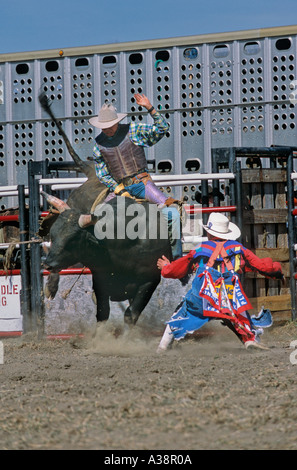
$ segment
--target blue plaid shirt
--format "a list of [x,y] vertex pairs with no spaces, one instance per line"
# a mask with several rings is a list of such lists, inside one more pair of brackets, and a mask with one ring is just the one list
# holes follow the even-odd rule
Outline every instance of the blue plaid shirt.
[[[152,116],[155,122],[151,125],[143,123],[137,123],[131,122],[129,129],[129,137],[134,144],[145,147],[150,147],[157,143],[160,139],[161,140],[169,128],[168,124],[160,113],[158,111]],[[107,166],[100,151],[99,147],[96,143],[93,149],[93,157],[95,161],[95,168],[96,174],[100,181],[112,190],[114,190],[118,184],[109,173]]]

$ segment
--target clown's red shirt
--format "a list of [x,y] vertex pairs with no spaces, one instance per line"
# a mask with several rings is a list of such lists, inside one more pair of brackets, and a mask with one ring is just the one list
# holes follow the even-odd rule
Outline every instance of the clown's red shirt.
[[[239,242],[227,240],[224,245],[229,260],[231,261],[234,271],[240,274],[245,271],[254,271],[258,272],[264,276],[279,279],[283,277],[281,264],[279,262],[275,262],[270,258],[259,258],[250,250],[246,248]],[[205,265],[208,261],[216,247],[216,242],[212,240],[204,241],[196,248],[192,250],[186,255],[164,266],[161,272],[162,276],[166,278],[172,278],[179,279],[185,276],[186,274],[194,272],[198,266]],[[227,269],[220,254],[213,267],[222,271]]]

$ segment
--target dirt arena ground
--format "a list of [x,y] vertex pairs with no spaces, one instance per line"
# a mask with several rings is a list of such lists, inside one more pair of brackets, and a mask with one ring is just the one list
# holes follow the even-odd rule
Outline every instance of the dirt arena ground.
[[70,340],[38,340],[31,335],[2,340],[4,345],[4,362],[0,367],[1,380],[0,389],[1,410],[0,419],[0,445],[2,450],[40,449],[157,450],[213,450],[228,449],[297,450],[297,390],[296,386],[297,368],[297,350],[289,344],[297,339],[297,325],[293,323],[270,328],[264,332],[263,343],[271,347],[269,351],[258,350],[246,351],[232,332],[217,322],[212,328],[202,330],[200,335],[174,345],[172,350],[163,354],[155,354],[160,336],[137,327],[132,333],[116,334],[112,324],[97,329],[95,338],[74,338]]

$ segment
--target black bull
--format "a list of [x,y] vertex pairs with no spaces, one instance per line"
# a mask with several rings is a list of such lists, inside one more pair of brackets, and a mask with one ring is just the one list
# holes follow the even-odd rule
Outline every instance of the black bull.
[[[158,210],[156,230],[156,217],[152,215],[149,203],[145,202],[141,205],[143,209],[140,214],[130,214],[134,211],[132,205],[139,206],[131,199],[122,197],[119,206],[117,197],[105,204],[109,207],[108,215],[109,229],[111,221],[111,214],[113,214],[113,229],[114,237],[102,235],[101,239],[96,238],[94,234],[94,223],[100,224],[100,219],[82,214],[56,198],[51,197],[48,202],[60,209],[60,214],[50,230],[51,247],[45,261],[45,266],[54,273],[80,262],[91,270],[93,278],[93,287],[97,302],[97,322],[109,319],[110,307],[110,301],[118,301],[129,300],[129,305],[124,314],[125,322],[134,325],[149,301],[160,281],[160,272],[157,266],[157,259],[163,255],[171,259],[171,252],[169,240],[164,235],[167,231],[167,224]],[[141,236],[131,237],[127,236],[127,228],[137,220],[137,227],[145,231],[145,239]],[[123,235],[119,238],[117,234],[119,229]]]

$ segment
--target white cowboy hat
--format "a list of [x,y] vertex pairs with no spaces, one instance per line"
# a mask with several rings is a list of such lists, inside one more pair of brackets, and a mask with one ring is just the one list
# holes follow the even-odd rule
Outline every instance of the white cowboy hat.
[[228,240],[235,240],[240,237],[241,231],[238,226],[231,222],[229,220],[224,214],[214,212],[210,214],[207,224],[202,227],[209,233],[221,239]]
[[117,113],[115,108],[110,104],[104,104],[101,108],[99,112],[98,116],[91,118],[89,121],[90,124],[100,129],[104,129],[112,127],[114,125],[124,119],[127,115],[128,114],[121,113]]

